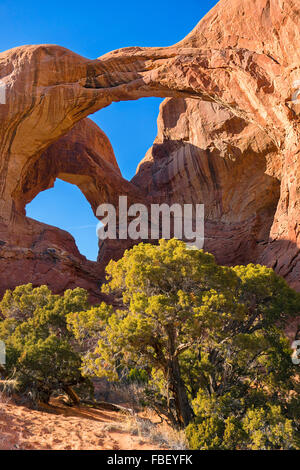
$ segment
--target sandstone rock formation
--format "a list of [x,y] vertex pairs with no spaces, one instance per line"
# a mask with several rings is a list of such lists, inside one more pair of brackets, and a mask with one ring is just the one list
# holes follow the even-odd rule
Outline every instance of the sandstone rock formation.
[[[72,238],[64,232],[27,219],[24,212],[25,205],[40,191],[49,187],[58,176],[79,186],[93,207],[103,202],[114,202],[119,194],[127,194],[131,201],[159,201],[204,203],[206,207],[206,249],[214,252],[221,263],[261,262],[273,267],[295,287],[300,289],[299,172],[299,105],[293,101],[294,83],[300,79],[299,59],[300,13],[297,0],[221,0],[183,41],[168,48],[143,48],[133,47],[114,51],[96,60],[88,60],[58,46],[24,46],[0,54],[0,79],[6,86],[6,105],[0,105],[0,191],[1,241],[0,282],[2,289],[22,282],[47,283],[57,291],[73,285],[82,285],[95,291],[104,263],[109,257],[109,248],[99,264],[88,262],[78,252]],[[100,130],[83,118],[115,101],[137,99],[149,96],[169,97],[161,107],[158,136],[131,183],[124,181],[119,172],[110,146]],[[49,260],[49,251],[54,247],[62,252],[54,259]]]
[[[28,218],[25,214],[25,206],[40,192],[53,186],[57,177],[78,186],[86,197],[95,212],[101,198],[116,203],[118,191],[128,196],[129,201],[139,196],[137,190],[128,182],[122,178],[110,143],[106,136],[92,120],[84,119],[75,125],[69,133],[50,146],[39,159],[29,166],[16,194],[14,201],[14,211],[8,226],[2,223],[0,227],[1,251],[0,273],[1,285],[2,290],[23,283],[32,282],[36,284],[47,283],[58,292],[78,286],[86,288],[91,292],[91,299],[99,300],[99,281],[103,276],[104,264],[98,264],[87,260],[79,252],[72,236],[66,232]],[[76,223],[76,207],[74,207],[74,223]]]
[[205,249],[214,253],[221,264],[243,264],[257,259],[264,249],[268,239],[280,192],[280,183],[273,171],[278,155],[276,147],[266,133],[215,103],[191,99],[167,99],[162,103],[158,121],[158,135],[153,146],[139,166],[133,182],[143,189],[146,185],[148,197],[157,202],[196,204],[205,203]]

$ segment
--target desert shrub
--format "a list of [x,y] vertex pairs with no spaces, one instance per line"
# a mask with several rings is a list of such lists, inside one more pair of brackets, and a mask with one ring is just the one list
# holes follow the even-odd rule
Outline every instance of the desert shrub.
[[187,438],[191,449],[204,450],[235,450],[239,449],[250,450],[269,450],[274,449],[283,450],[292,450],[299,449],[299,441],[294,422],[283,413],[280,405],[273,405],[263,394],[259,397],[252,397],[252,404],[237,399],[229,394],[218,398],[205,396],[204,392],[199,392],[198,396],[194,401],[194,407],[196,414],[196,418],[186,429]]
[[70,391],[68,387],[85,384],[88,389],[91,383],[81,374],[81,358],[75,348],[76,338],[67,328],[66,317],[68,313],[88,308],[87,297],[87,292],[82,289],[67,290],[63,296],[53,295],[46,286],[35,288],[29,285],[19,286],[13,291],[7,291],[0,303],[1,318],[0,323],[0,339],[5,342],[7,358],[5,370],[7,380],[14,379],[19,393],[25,394],[33,399],[47,402],[54,391]]
[[[228,446],[232,435],[231,431],[237,420],[245,418],[249,409],[259,409],[260,403],[271,403],[280,407],[283,417],[291,420],[295,430],[300,416],[294,405],[293,418],[289,399],[291,389],[297,394],[293,378],[296,369],[290,358],[291,350],[283,332],[287,319],[298,314],[300,310],[300,295],[293,290],[271,269],[258,265],[239,266],[232,268],[217,265],[212,255],[199,250],[188,250],[183,242],[174,239],[169,241],[161,240],[157,246],[141,243],[125,253],[121,260],[110,262],[107,268],[107,282],[102,291],[112,293],[124,303],[119,310],[107,312],[107,308],[102,304],[103,313],[102,326],[98,329],[96,346],[85,356],[84,367],[91,373],[116,381],[122,377],[122,371],[134,368],[145,370],[149,376],[144,390],[144,405],[153,406],[160,415],[165,415],[174,426],[185,427],[197,419],[191,426],[197,426],[205,436],[204,442],[213,441],[212,428],[217,441],[208,445],[219,447],[226,437]],[[200,392],[217,399],[230,397],[230,406],[240,402],[244,404],[236,414],[224,414],[220,419],[212,414],[209,423],[197,417],[194,402]],[[68,319],[71,330],[77,327],[76,315],[70,313]],[[246,432],[246,425],[239,432]]]
[[135,367],[131,369],[130,369],[128,373],[126,378],[129,383],[146,384],[148,381],[148,375],[145,369],[139,369]]

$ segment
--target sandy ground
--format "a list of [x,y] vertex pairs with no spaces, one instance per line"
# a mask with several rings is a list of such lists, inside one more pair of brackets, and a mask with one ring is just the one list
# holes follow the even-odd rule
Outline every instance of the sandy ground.
[[112,450],[147,450],[163,448],[158,445],[152,444],[143,437],[131,434],[131,431],[126,423],[126,417],[118,412],[96,410],[83,406],[70,408],[56,401],[48,411],[37,411],[9,402],[0,404],[0,450],[7,450]]

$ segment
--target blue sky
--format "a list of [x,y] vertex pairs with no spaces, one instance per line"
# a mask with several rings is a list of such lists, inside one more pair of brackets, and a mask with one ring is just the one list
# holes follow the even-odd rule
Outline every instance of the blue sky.
[[[5,1],[1,0],[0,7],[1,26],[0,31],[0,51],[26,44],[57,44],[68,48],[88,58],[95,58],[109,51],[126,46],[167,46],[177,42],[187,35],[198,22],[218,1],[214,0],[157,1],[146,2],[138,1],[65,1]],[[161,100],[156,98],[148,98],[133,102],[116,103],[90,116],[106,132],[111,142],[124,178],[130,179],[134,175],[137,165],[153,142],[157,131],[156,121]],[[88,203],[77,187],[57,180],[54,188],[40,193],[27,207],[27,216],[69,231],[74,237],[80,251],[90,259],[97,259],[97,240],[95,232],[96,220]]]

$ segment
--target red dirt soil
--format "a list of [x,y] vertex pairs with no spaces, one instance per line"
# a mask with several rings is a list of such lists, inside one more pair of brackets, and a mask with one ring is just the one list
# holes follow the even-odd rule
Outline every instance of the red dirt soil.
[[[139,435],[132,435],[126,425],[126,417],[119,412],[94,409],[83,406],[69,407],[56,400],[44,411],[38,411],[9,402],[0,404],[0,450],[146,450],[163,448],[151,443]],[[121,424],[125,424],[124,429]]]

